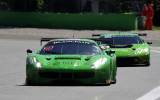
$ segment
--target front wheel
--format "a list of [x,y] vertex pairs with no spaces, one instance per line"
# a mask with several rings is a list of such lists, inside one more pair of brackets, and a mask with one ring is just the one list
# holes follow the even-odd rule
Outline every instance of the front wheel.
[[25,80],[25,85],[27,86],[31,86],[36,85],[36,84],[32,82],[32,81],[27,78]]
[[150,66],[150,61],[147,61],[145,64],[145,66]]

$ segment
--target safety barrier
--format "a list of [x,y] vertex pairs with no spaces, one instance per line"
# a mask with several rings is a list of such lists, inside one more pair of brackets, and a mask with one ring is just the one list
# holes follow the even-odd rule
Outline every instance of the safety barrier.
[[41,13],[37,12],[0,12],[0,26],[3,27],[9,26],[10,27],[29,27],[48,28],[53,28],[58,29],[56,28],[71,29],[92,29],[113,30],[134,30],[137,28],[136,15],[134,14],[97,14],[85,13],[87,14],[81,13],[76,14],[62,13],[49,13],[45,12]]

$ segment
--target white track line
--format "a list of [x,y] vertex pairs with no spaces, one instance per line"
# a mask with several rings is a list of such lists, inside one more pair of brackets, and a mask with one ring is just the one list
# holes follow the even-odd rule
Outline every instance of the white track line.
[[151,49],[152,52],[156,53],[160,53],[160,50],[155,50]]
[[146,94],[141,97],[135,100],[156,100],[160,98],[160,86],[152,90]]
[[[156,88],[147,93],[141,97],[140,97],[137,99],[135,100],[156,100],[160,98],[160,86]],[[151,49],[152,52],[156,53],[160,53],[160,50]]]

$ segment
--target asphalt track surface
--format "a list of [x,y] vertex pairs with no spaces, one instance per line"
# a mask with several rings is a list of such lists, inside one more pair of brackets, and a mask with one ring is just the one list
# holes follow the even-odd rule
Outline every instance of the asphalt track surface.
[[[40,47],[39,42],[38,40],[26,40],[4,39],[0,39],[0,94],[0,100],[154,100],[160,100],[160,92],[158,88],[154,94],[154,91],[145,99],[146,94],[154,89],[160,85],[160,48],[158,47],[152,47],[151,60],[151,66],[149,67],[122,67],[118,68],[117,79],[117,83],[113,85],[109,86],[93,86],[75,85],[71,85],[65,84],[61,85],[41,86],[26,86],[24,85],[25,81],[25,67],[26,49],[30,48],[34,50],[36,48]],[[149,98],[152,96],[154,97],[151,99]]]

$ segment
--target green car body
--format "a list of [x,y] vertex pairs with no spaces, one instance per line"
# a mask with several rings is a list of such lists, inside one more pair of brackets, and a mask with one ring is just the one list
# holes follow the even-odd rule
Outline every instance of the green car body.
[[115,82],[116,80],[116,74],[117,70],[116,63],[116,57],[114,53],[112,54],[108,54],[104,51],[99,48],[98,44],[94,41],[86,39],[55,39],[50,41],[39,50],[35,51],[37,52],[32,52],[31,50],[27,50],[26,72],[26,83],[30,85],[31,84],[40,84],[51,83],[58,80],[67,80],[77,81],[81,83],[88,84],[97,84],[102,83],[111,84],[111,82]]
[[142,39],[139,35],[140,34],[132,33],[114,33],[112,34],[100,34],[99,36],[100,40],[101,38],[102,40],[101,44],[105,44],[109,45],[112,50],[114,50],[117,58],[117,64],[121,64],[125,65],[123,64],[137,65],[137,64],[149,66],[150,64],[150,45]]

